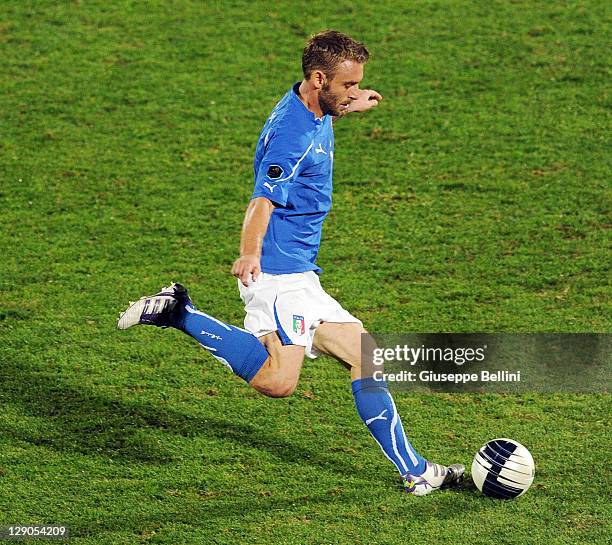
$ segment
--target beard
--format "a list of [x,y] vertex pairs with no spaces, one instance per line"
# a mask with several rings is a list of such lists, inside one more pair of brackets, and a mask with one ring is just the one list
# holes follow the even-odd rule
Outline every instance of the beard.
[[325,83],[322,87],[319,93],[319,104],[323,115],[340,116],[347,112],[340,111],[341,102],[340,98],[331,91],[328,83]]

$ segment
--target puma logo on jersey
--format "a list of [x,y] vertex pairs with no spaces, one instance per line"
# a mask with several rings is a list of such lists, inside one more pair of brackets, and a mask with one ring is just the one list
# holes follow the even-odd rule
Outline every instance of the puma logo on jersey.
[[269,189],[272,194],[274,189],[278,185],[271,185],[267,182],[264,182],[263,186]]
[[380,414],[374,417],[370,418],[365,421],[365,424],[368,425],[373,422],[377,420],[387,420],[387,417],[383,416],[387,411],[387,409],[384,409]]
[[327,154],[327,152],[322,148],[322,144],[320,142],[318,148],[315,148],[315,152],[318,153],[322,153]]

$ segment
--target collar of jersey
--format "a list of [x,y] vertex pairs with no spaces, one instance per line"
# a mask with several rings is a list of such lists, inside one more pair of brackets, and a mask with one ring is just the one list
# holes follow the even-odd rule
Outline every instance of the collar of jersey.
[[297,82],[292,88],[292,99],[297,102],[302,109],[310,118],[313,122],[319,125],[323,122],[325,115],[321,118],[317,118],[314,113],[307,108],[300,98],[299,93],[299,86],[301,82]]

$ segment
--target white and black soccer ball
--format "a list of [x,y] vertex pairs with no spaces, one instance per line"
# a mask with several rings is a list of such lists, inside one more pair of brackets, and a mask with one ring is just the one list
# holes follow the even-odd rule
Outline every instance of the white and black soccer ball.
[[479,490],[487,496],[499,499],[510,499],[515,498],[525,493],[533,482],[535,471],[535,466],[532,456],[526,447],[516,441],[505,438],[500,438],[489,441],[476,453],[472,465],[472,479]]

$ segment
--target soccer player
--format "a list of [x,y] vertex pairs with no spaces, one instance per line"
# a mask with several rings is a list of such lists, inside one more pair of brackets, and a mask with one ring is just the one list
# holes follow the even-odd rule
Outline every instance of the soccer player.
[[269,397],[287,397],[296,388],[305,354],[312,359],[323,353],[336,358],[350,370],[353,395],[358,413],[386,456],[399,470],[406,492],[419,496],[460,481],[465,468],[458,464],[447,467],[427,461],[412,447],[405,435],[401,420],[385,382],[361,375],[361,336],[365,331],[361,321],[348,312],[321,287],[316,259],[320,244],[322,224],[331,207],[334,144],[333,123],[349,113],[366,111],[378,105],[382,98],[377,91],[359,88],[369,54],[365,46],[340,32],[327,30],[312,37],[305,46],[302,58],[303,80],[292,86],[272,111],[261,132],[254,158],[254,191],[243,221],[239,258],[233,263],[232,274],[236,277],[246,313],[243,329],[228,324],[196,308],[183,285],[174,284],[131,304],[118,321],[119,330],[140,324],[176,328],[193,337],[217,359],[259,392]]

